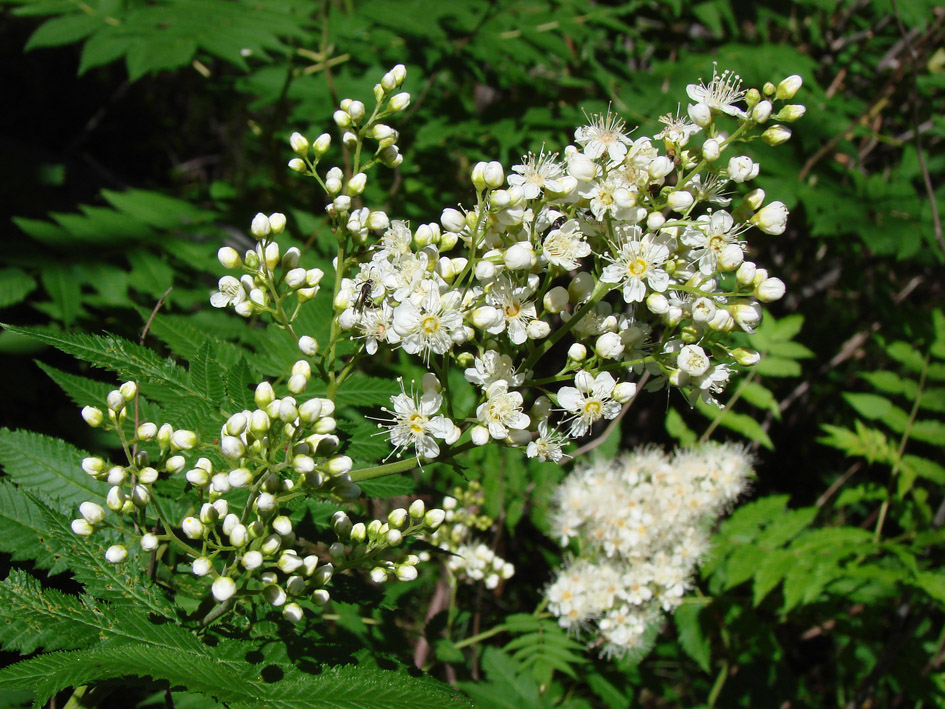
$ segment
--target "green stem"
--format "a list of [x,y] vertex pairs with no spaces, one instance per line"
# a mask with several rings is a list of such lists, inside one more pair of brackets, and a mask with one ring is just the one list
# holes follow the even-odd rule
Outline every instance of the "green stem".
[[[373,479],[384,476],[407,471],[421,466],[415,458],[402,460],[352,471],[349,476],[352,482],[356,482]],[[471,441],[461,445],[449,452],[448,458],[452,458],[475,446]]]
[[708,707],[713,707],[715,704],[727,679],[729,672],[729,664],[728,660],[723,660],[721,669],[713,685],[706,703]]
[[492,637],[508,630],[507,626],[502,624],[465,639],[454,644],[455,648],[460,649],[477,643],[481,641]]

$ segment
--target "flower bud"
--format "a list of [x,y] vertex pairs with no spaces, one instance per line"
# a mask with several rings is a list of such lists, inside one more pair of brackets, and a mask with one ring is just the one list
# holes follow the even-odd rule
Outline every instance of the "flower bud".
[[146,533],[141,537],[140,544],[142,551],[152,551],[157,548],[159,544],[159,540],[157,536],[151,533]]
[[104,418],[103,413],[98,407],[85,406],[81,411],[81,415],[87,424],[92,427],[97,427],[101,425]]
[[367,174],[360,172],[352,176],[347,185],[347,191],[349,195],[359,195],[364,191],[367,179]]
[[344,129],[350,126],[352,122],[351,117],[345,110],[336,110],[333,114],[333,119],[337,126]]
[[415,566],[402,564],[395,567],[395,574],[399,581],[406,582],[415,580],[418,576],[418,572]]
[[202,577],[208,575],[212,568],[212,563],[207,557],[201,557],[196,559],[192,563],[192,572],[195,576]]
[[249,540],[249,530],[244,524],[236,524],[231,530],[228,535],[229,540],[232,546],[239,548],[241,548],[247,544]]
[[103,474],[105,470],[105,463],[101,458],[95,457],[87,457],[82,459],[81,464],[82,469],[89,475],[93,477],[97,477]]
[[717,140],[713,139],[707,139],[704,143],[702,149],[703,158],[709,162],[713,162],[719,158],[721,152],[721,148]]
[[290,146],[293,151],[294,152],[303,157],[307,154],[310,146],[309,142],[305,136],[297,132],[293,132],[289,139]]
[[522,270],[529,269],[535,264],[537,260],[530,242],[518,242],[507,249],[504,256],[504,264],[510,270]]
[[[121,466],[112,466],[108,471],[106,478],[106,480],[109,484],[117,486],[123,484],[127,478],[127,470]],[[168,463],[170,463],[169,459]]]
[[763,314],[760,304],[756,302],[740,302],[732,305],[729,309],[735,321],[746,331],[751,332],[761,322]]
[[262,239],[270,234],[271,228],[269,220],[267,216],[261,213],[257,213],[252,221],[250,230],[253,236],[258,239]]
[[390,99],[389,106],[392,111],[397,112],[405,110],[410,105],[410,94],[406,92],[402,92],[397,94]]
[[396,508],[389,513],[387,519],[388,519],[388,523],[392,528],[399,529],[403,526],[407,519],[408,513],[406,509],[402,508]]
[[121,563],[127,558],[128,554],[127,549],[122,545],[112,545],[106,550],[105,555],[106,560],[110,563],[115,564]]
[[761,301],[766,303],[776,301],[782,298],[786,290],[785,285],[779,278],[767,278],[757,285],[755,289],[755,295]]
[[763,123],[767,121],[772,112],[772,105],[770,101],[766,100],[760,100],[752,109],[750,113],[751,120],[757,123]]
[[693,105],[689,105],[687,110],[690,118],[695,124],[703,128],[709,125],[712,121],[711,109],[705,103],[698,103]]
[[225,576],[220,576],[213,583],[211,589],[213,597],[219,602],[224,602],[231,598],[236,592],[236,586],[235,582],[232,578]]
[[203,525],[200,520],[192,516],[188,516],[181,522],[181,528],[185,536],[190,539],[194,540],[202,538],[205,530]]
[[328,151],[331,143],[331,136],[327,133],[322,133],[315,141],[312,146],[312,149],[316,157],[320,157]]
[[661,212],[655,211],[648,213],[646,221],[647,227],[652,230],[658,230],[665,223],[666,219],[664,215]]
[[532,320],[526,327],[526,334],[528,339],[536,340],[545,338],[551,333],[551,326],[546,322],[542,320]]
[[315,585],[324,586],[329,583],[333,574],[333,565],[330,563],[326,563],[315,570],[312,575],[312,581]]
[[492,439],[487,428],[480,425],[478,425],[473,427],[470,431],[472,441],[475,445],[480,446],[487,444]]
[[677,190],[671,193],[670,193],[667,199],[667,205],[673,210],[681,213],[687,210],[694,202],[694,198],[692,194],[685,190]]
[[727,170],[730,178],[737,183],[741,183],[753,179],[759,174],[760,166],[758,163],[754,163],[748,156],[737,156],[730,159],[728,163]]
[[586,346],[580,343],[573,343],[568,350],[567,356],[569,360],[576,362],[583,362],[587,356],[587,350]]
[[137,394],[137,386],[135,382],[129,381],[130,382],[125,382],[120,386],[119,391],[125,402],[129,402],[133,400]]
[[299,158],[293,158],[288,161],[287,165],[289,169],[295,172],[301,173],[306,171],[307,167],[304,161]]
[[139,508],[145,508],[150,501],[150,491],[146,486],[138,484],[134,486],[131,497],[133,504]]
[[762,139],[768,144],[774,146],[779,145],[789,140],[792,134],[791,130],[784,126],[779,124],[776,124],[765,130],[762,134]]
[[197,443],[197,436],[193,431],[183,430],[176,430],[171,437],[171,448],[177,450],[189,450],[195,447]]
[[247,487],[252,483],[253,475],[247,468],[236,468],[238,469],[231,470],[228,475],[228,482],[232,488],[242,488]]
[[785,205],[779,201],[775,201],[770,203],[757,212],[750,220],[751,223],[767,234],[776,235],[782,234],[786,229],[787,218],[789,213]]
[[410,504],[408,511],[409,515],[412,520],[418,520],[423,518],[425,513],[425,505],[422,499],[416,499]]
[[798,75],[791,75],[780,82],[776,88],[775,98],[781,100],[789,100],[793,98],[801,87],[803,83],[802,77]]
[[431,531],[436,529],[441,525],[445,518],[446,512],[442,509],[435,508],[428,511],[424,517],[424,526]]
[[737,363],[743,366],[752,366],[758,363],[761,358],[760,354],[756,351],[745,348],[737,348],[731,352],[731,354]]
[[91,524],[85,519],[79,518],[81,519],[76,519],[71,522],[71,528],[73,532],[79,536],[87,537],[93,534],[94,530]]
[[654,180],[660,180],[671,173],[674,168],[673,160],[666,156],[658,156],[650,163],[647,169],[650,178]]
[[234,460],[241,458],[245,453],[245,446],[239,438],[232,436],[223,436],[221,440],[220,446],[222,454],[228,458]]
[[107,395],[106,402],[107,405],[110,410],[116,413],[122,411],[125,407],[126,401],[119,390],[113,390]]
[[604,359],[616,359],[624,352],[624,345],[619,335],[613,332],[608,332],[601,335],[597,340],[595,344],[595,351],[598,356]]
[[121,510],[124,505],[126,498],[124,491],[119,486],[113,486],[106,495],[106,506],[111,510],[117,512]]
[[637,384],[630,382],[619,382],[614,387],[612,395],[613,399],[619,403],[623,404],[628,402],[635,395],[637,388]]
[[804,105],[796,104],[790,104],[783,107],[776,116],[776,119],[787,122],[793,122],[804,116],[806,112],[806,108]]

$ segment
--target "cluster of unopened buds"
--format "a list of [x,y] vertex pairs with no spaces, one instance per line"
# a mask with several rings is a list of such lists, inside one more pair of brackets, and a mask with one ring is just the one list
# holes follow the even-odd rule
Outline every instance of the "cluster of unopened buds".
[[[483,582],[487,589],[495,589],[502,580],[506,580],[514,576],[514,566],[499,556],[487,545],[475,539],[473,532],[488,530],[495,521],[480,511],[483,501],[483,493],[479,483],[473,481],[465,488],[455,488],[454,497],[446,496],[442,503],[445,516],[443,524],[436,530],[426,535],[429,542],[450,553],[446,565],[454,578],[470,583]],[[419,557],[423,560],[429,559],[429,554],[425,553]]]
[[[354,174],[348,176],[336,165],[321,173],[319,163],[332,142],[327,133],[312,143],[299,134],[292,135],[293,169],[317,180],[331,200],[327,208],[338,242],[330,341],[316,364],[330,378],[343,378],[361,357],[398,347],[422,362],[430,373],[394,396],[386,424],[394,455],[408,454],[420,461],[440,456],[442,446],[500,443],[523,448],[529,457],[559,462],[569,441],[587,435],[598,422],[614,419],[636,394],[639,380],[646,375],[651,389],[669,385],[713,405],[730,380],[733,365],[752,366],[759,353],[732,344],[732,331],[752,332],[762,319],[762,304],[780,299],[785,284],[746,258],[746,233],[783,234],[789,210],[757,188],[739,197],[728,191],[757,177],[760,164],[735,146],[757,138],[771,146],[785,142],[792,133],[784,124],[801,118],[805,107],[789,103],[802,85],[798,76],[744,91],[737,75],[713,72],[711,82],[689,85],[687,113],[663,116],[659,134],[631,139],[621,119],[609,112],[591,117],[562,151],[529,154],[507,174],[499,162],[479,162],[472,171],[476,205],[444,209],[438,220],[412,226],[357,204],[371,165],[393,165],[398,131],[379,121],[407,106],[409,96],[394,93],[404,80],[404,67],[395,67],[375,89],[377,106],[370,112],[361,102],[345,99],[333,116],[354,159]],[[470,410],[456,411],[444,387],[454,366],[478,392]],[[358,347],[347,362],[335,361],[337,343],[350,337]],[[312,358],[319,350],[312,337],[304,336],[299,347]]]
[[[291,396],[277,398],[269,382],[261,382],[255,390],[256,409],[234,413],[223,425],[215,452],[227,465],[216,471],[209,457],[189,457],[204,447],[192,430],[175,430],[170,424],[141,423],[129,437],[124,427],[128,406],[139,393],[134,382],[128,382],[107,396],[108,417],[97,407],[84,407],[82,417],[92,426],[115,430],[129,459],[126,465],[113,465],[98,457],[83,458],[82,467],[89,475],[110,485],[103,504],[95,501],[82,502],[71,529],[85,538],[104,528],[133,540],[109,545],[104,557],[113,564],[125,561],[131,548],[148,554],[168,545],[179,557],[178,569],[212,580],[209,588],[216,601],[225,603],[238,594],[260,596],[270,605],[282,608],[284,616],[294,622],[303,617],[301,598],[321,607],[330,599],[326,586],[335,572],[348,569],[367,570],[374,581],[383,582],[389,575],[401,580],[416,579],[419,558],[409,554],[393,560],[379,557],[383,551],[400,546],[405,538],[434,532],[447,514],[441,509],[426,510],[422,501],[391,512],[385,521],[352,524],[346,513],[339,510],[330,520],[338,541],[325,548],[296,537],[292,520],[283,512],[288,502],[302,495],[343,502],[357,498],[361,490],[350,480],[351,458],[336,453],[341,442],[335,434],[334,403],[318,396],[299,403]],[[183,477],[191,496],[182,502],[161,498],[160,480]],[[288,388],[303,390],[307,375],[292,374],[303,379]],[[171,511],[188,509],[178,521],[171,516]]]
[[685,592],[691,588],[692,575],[708,549],[710,524],[743,492],[752,473],[751,460],[742,448],[728,444],[709,444],[699,448],[678,450],[670,457],[656,449],[644,449],[607,461],[601,460],[575,469],[561,484],[554,497],[553,530],[563,546],[578,550],[545,591],[549,610],[558,617],[560,625],[576,632],[598,628],[594,642],[604,655],[619,655],[642,650],[649,629],[659,622],[663,612],[671,612],[682,603]]

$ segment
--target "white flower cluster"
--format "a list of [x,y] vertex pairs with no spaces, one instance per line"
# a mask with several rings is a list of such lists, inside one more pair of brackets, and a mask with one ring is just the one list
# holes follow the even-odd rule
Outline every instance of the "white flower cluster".
[[[254,394],[258,409],[235,413],[222,425],[218,450],[227,466],[217,471],[207,456],[191,461],[188,454],[202,447],[194,432],[148,422],[140,424],[129,440],[121,426],[127,416],[127,404],[138,395],[135,382],[127,382],[107,396],[108,423],[101,409],[87,406],[81,413],[90,426],[114,428],[126,451],[136,450],[126,465],[112,465],[97,457],[83,458],[82,467],[90,476],[111,484],[104,507],[95,501],[82,502],[71,529],[78,535],[89,536],[106,526],[134,539],[142,552],[150,553],[167,544],[182,559],[178,569],[209,579],[212,596],[223,604],[238,594],[260,597],[294,623],[303,618],[303,600],[320,607],[331,598],[326,586],[335,572],[350,569],[366,570],[376,582],[386,580],[388,573],[401,580],[416,579],[419,558],[412,554],[396,561],[377,557],[387,549],[399,546],[406,537],[434,532],[447,514],[438,508],[427,511],[419,499],[406,510],[393,510],[385,521],[352,524],[345,512],[339,510],[330,521],[338,540],[323,550],[296,536],[291,519],[283,512],[287,503],[302,495],[342,501],[358,498],[361,490],[350,480],[351,458],[337,454],[339,444],[332,400],[315,397],[299,403],[293,396],[277,398],[269,382],[259,383]],[[195,497],[193,512],[176,523],[165,514],[158,489],[160,479],[182,477]],[[293,369],[288,388],[302,392],[310,374],[303,361]],[[113,544],[104,553],[110,563],[122,563],[128,556],[129,544]],[[116,515],[109,519],[105,506]]]
[[564,547],[576,540],[580,551],[545,590],[549,609],[563,627],[579,630],[597,626],[603,655],[619,655],[641,649],[647,629],[659,620],[662,612],[671,612],[681,603],[695,569],[709,547],[708,526],[744,490],[752,471],[750,458],[742,448],[728,444],[709,444],[696,449],[677,450],[671,457],[651,448],[627,454],[613,461],[599,461],[575,470],[557,489],[552,527]]
[[[631,138],[622,120],[611,112],[591,117],[562,151],[530,154],[507,175],[499,162],[481,162],[472,169],[475,206],[444,209],[438,220],[412,226],[360,205],[370,166],[399,164],[398,132],[382,121],[407,106],[410,95],[398,92],[406,72],[398,65],[375,88],[376,107],[370,112],[361,101],[345,99],[333,116],[354,164],[349,175],[336,165],[323,171],[319,164],[332,142],[328,133],[313,141],[293,133],[291,169],[317,180],[330,200],[327,210],[338,244],[330,341],[322,350],[310,336],[299,337],[300,350],[313,359],[334,387],[362,357],[397,347],[418,358],[430,371],[419,392],[395,394],[387,425],[393,452],[430,460],[467,435],[470,446],[496,441],[525,448],[527,456],[559,462],[569,440],[587,435],[597,422],[615,418],[636,392],[635,380],[648,371],[652,388],[668,384],[713,404],[730,379],[732,364],[753,365],[758,354],[729,344],[732,330],[752,332],[762,317],[761,304],[781,298],[785,284],[745,257],[749,230],[778,235],[786,229],[787,209],[758,188],[746,193],[735,207],[727,188],[752,181],[760,172],[759,162],[737,151],[738,144],[758,138],[773,146],[791,137],[784,124],[802,117],[804,106],[787,103],[802,86],[798,76],[744,91],[737,75],[713,72],[712,81],[688,86],[688,115],[662,116],[663,129],[653,136]],[[265,273],[245,276],[240,290],[230,281],[213,298],[240,307],[228,292],[269,311],[287,329],[294,318],[281,311],[281,300],[289,295],[279,284],[311,286],[311,273],[294,267],[278,279]],[[479,391],[473,409],[457,412],[445,406],[440,384],[455,365]],[[342,365],[334,354],[342,337],[360,344],[352,359]],[[262,245],[243,266],[261,269],[270,245]],[[274,234],[273,215],[253,232]],[[223,263],[237,263],[229,252]]]
[[[445,497],[442,504],[446,516],[438,529],[427,536],[428,541],[451,554],[446,563],[454,578],[462,579],[469,583],[483,582],[487,589],[495,589],[502,580],[506,580],[514,576],[514,566],[500,557],[488,546],[470,537],[474,530],[484,531],[493,525],[493,519],[478,512],[483,500],[481,486],[473,480],[465,490],[458,488],[454,491],[455,497]],[[429,553],[420,555],[421,560],[429,559]]]

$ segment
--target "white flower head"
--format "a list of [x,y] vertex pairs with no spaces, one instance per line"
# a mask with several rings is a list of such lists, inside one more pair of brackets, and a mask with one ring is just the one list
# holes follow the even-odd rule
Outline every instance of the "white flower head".
[[566,386],[559,389],[557,396],[558,402],[561,407],[572,414],[570,436],[577,438],[585,435],[593,424],[600,419],[613,419],[620,413],[621,405],[611,397],[616,383],[609,371],[601,373],[595,377],[582,369],[575,376],[575,387]]
[[520,430],[526,428],[530,422],[530,417],[522,412],[523,397],[518,391],[508,391],[508,384],[503,379],[492,383],[486,390],[487,400],[476,408],[477,418],[481,424],[487,427],[492,438],[498,440],[505,440],[509,435],[509,429]]
[[565,177],[565,169],[556,159],[558,154],[554,153],[546,154],[543,149],[536,157],[532,152],[523,157],[522,164],[513,166],[512,171],[517,174],[510,174],[507,180],[509,185],[515,187],[521,187],[524,199],[530,200],[538,198],[544,189],[554,192],[562,192],[566,188],[561,178]]
[[555,428],[551,427],[546,419],[538,422],[538,437],[526,446],[526,455],[530,458],[537,458],[542,462],[549,460],[558,463],[565,457],[562,448],[567,441],[566,437]]
[[218,291],[212,294],[210,300],[212,306],[216,308],[222,308],[232,305],[238,305],[247,299],[247,294],[242,284],[239,280],[232,276],[227,275],[220,278],[218,284]]
[[507,329],[510,341],[516,345],[521,345],[527,340],[527,325],[537,317],[537,311],[534,302],[528,300],[532,293],[531,289],[526,286],[515,287],[507,276],[503,275],[493,285],[492,289],[486,296],[486,303],[497,309],[501,317],[498,323],[486,330],[492,334],[499,334]]
[[615,257],[605,256],[611,263],[602,270],[601,282],[622,285],[624,300],[628,303],[640,302],[644,300],[648,286],[652,291],[663,292],[668,288],[670,277],[663,267],[670,255],[670,241],[665,237],[655,237],[650,234],[640,238],[642,232],[639,226],[630,226],[623,230],[617,253]]
[[378,343],[385,342],[392,344],[400,343],[400,336],[392,327],[393,309],[386,302],[379,308],[364,309],[357,324],[365,341],[365,351],[369,354],[375,354],[378,348]]
[[718,270],[720,256],[728,246],[733,245],[743,249],[744,245],[738,239],[738,235],[748,227],[744,225],[735,225],[732,217],[728,212],[720,210],[708,215],[701,215],[694,225],[685,228],[680,237],[681,242],[693,249],[692,254],[693,262],[698,263],[700,272],[706,275],[711,275]]
[[452,348],[454,332],[463,330],[463,317],[458,305],[462,297],[461,291],[449,291],[441,297],[437,289],[431,289],[423,296],[418,306],[411,300],[405,300],[393,310],[393,328],[403,341],[403,349],[411,354],[421,353],[424,362],[428,364],[431,353],[443,354]]
[[632,142],[624,132],[625,123],[621,118],[609,111],[605,114],[597,114],[589,118],[590,125],[579,127],[575,132],[575,139],[584,149],[584,155],[593,160],[600,158],[606,154],[611,163],[616,164],[622,162],[627,152],[627,146]]
[[688,142],[690,137],[699,132],[701,128],[689,120],[688,116],[681,116],[678,106],[676,115],[670,114],[662,115],[659,119],[660,123],[664,124],[665,128],[653,137],[656,139],[661,139],[679,147],[685,146]]
[[465,370],[464,375],[466,380],[486,390],[493,382],[502,381],[507,383],[509,387],[519,387],[525,379],[525,373],[515,373],[514,364],[511,356],[492,350],[488,350],[480,357],[475,358],[474,366]]
[[438,457],[440,450],[436,438],[452,443],[459,437],[459,430],[449,418],[438,414],[442,404],[442,395],[431,391],[419,395],[412,390],[409,396],[405,391],[402,379],[400,379],[401,393],[390,397],[394,410],[382,409],[387,413],[392,414],[393,418],[388,423],[390,440],[394,447],[394,453],[400,454],[403,450],[413,445],[418,463],[421,457],[432,459]]
[[542,246],[542,257],[550,263],[568,271],[577,269],[579,265],[578,260],[590,254],[592,248],[584,239],[579,223],[575,218],[567,221],[559,227],[550,231],[544,238]]
[[687,94],[691,100],[704,105],[710,109],[720,111],[731,116],[744,118],[746,114],[743,110],[733,105],[744,98],[745,91],[741,89],[741,79],[738,75],[726,70],[720,75],[717,72],[717,67],[714,62],[712,79],[707,86],[701,79],[699,85],[691,84],[687,86]]

